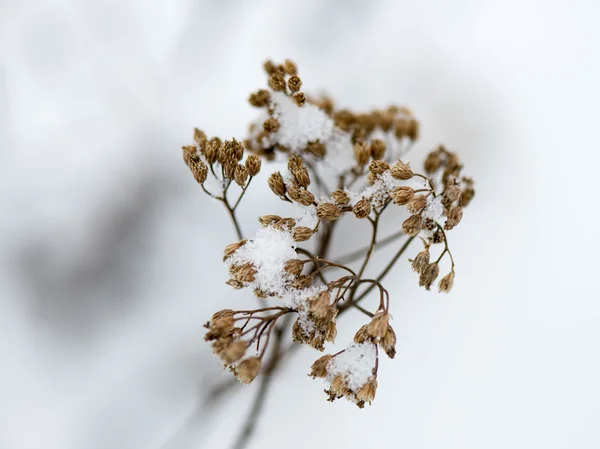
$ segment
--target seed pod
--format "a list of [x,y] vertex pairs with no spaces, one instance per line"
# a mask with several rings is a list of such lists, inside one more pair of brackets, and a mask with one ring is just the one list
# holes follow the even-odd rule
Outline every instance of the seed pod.
[[290,172],[293,176],[297,184],[302,187],[308,187],[310,184],[310,178],[307,167],[305,165],[303,160],[297,155],[291,155],[288,161],[288,168]]
[[453,184],[446,189],[444,193],[444,198],[445,198],[451,203],[459,200],[461,195],[461,191],[460,184]]
[[395,350],[396,342],[396,335],[392,327],[388,325],[387,331],[379,343],[381,348],[385,351],[389,358],[394,358],[396,353],[396,348]]
[[307,151],[314,155],[315,157],[320,158],[324,157],[326,153],[326,149],[324,144],[318,141],[314,142],[309,142],[307,146]]
[[373,338],[382,338],[385,334],[387,330],[389,323],[389,314],[386,312],[377,312],[371,320],[367,326],[366,332]]
[[234,175],[234,179],[237,184],[241,187],[245,185],[248,178],[248,171],[245,165],[239,164],[238,164],[235,171]]
[[293,235],[292,233],[293,238],[296,242],[300,242],[308,240],[312,236],[313,232],[313,230],[307,227],[296,227],[293,231]]
[[303,188],[301,188],[296,185],[290,185],[288,190],[288,194],[291,199],[296,202],[305,206],[313,205],[315,201],[314,195],[309,191]]
[[310,304],[309,311],[316,321],[330,320],[334,313],[330,303],[330,299],[331,297],[329,291],[322,291]]
[[249,155],[245,162],[246,167],[250,176],[255,176],[260,172],[261,166],[261,158],[256,155],[253,154]]
[[277,73],[272,73],[268,81],[269,87],[275,91],[285,91],[286,89],[286,85],[284,77],[281,74]]
[[208,141],[206,134],[202,131],[197,128],[194,128],[194,140],[197,146],[200,153],[204,154]]
[[433,283],[437,277],[439,273],[439,268],[438,264],[434,262],[427,265],[420,275],[419,281],[419,285],[425,287],[428,291]]
[[258,107],[262,107],[268,104],[270,99],[270,95],[269,90],[261,89],[256,92],[250,95],[249,99],[249,103],[253,106]]
[[218,152],[221,145],[220,139],[216,138],[212,138],[208,143],[206,147],[205,152],[206,161],[211,165],[217,161],[218,157]]
[[409,165],[399,160],[392,166],[390,172],[392,176],[396,179],[403,180],[407,180],[412,178],[414,174],[412,170],[410,169]]
[[374,174],[376,175],[380,175],[384,173],[386,171],[390,169],[390,165],[386,162],[381,160],[373,160],[369,165],[369,171]]
[[190,168],[195,179],[199,184],[204,184],[207,178],[207,168],[206,164],[202,161],[198,159],[194,161],[193,158],[190,162]]
[[384,141],[380,139],[373,139],[370,144],[370,149],[371,157],[376,160],[378,160],[382,159],[385,153],[386,149],[386,145]]
[[371,212],[371,205],[368,199],[362,198],[362,199],[358,201],[355,205],[352,210],[356,217],[360,219],[368,217]]
[[449,230],[453,229],[457,225],[458,225],[462,218],[463,214],[463,210],[461,206],[457,205],[452,207],[448,212],[448,216],[444,226],[444,230]]
[[363,166],[367,164],[369,160],[370,152],[369,148],[366,143],[362,142],[358,142],[354,144],[353,149],[354,153],[354,157],[356,161],[359,166]]
[[280,172],[275,172],[271,174],[268,180],[268,184],[271,190],[278,196],[284,196],[286,192],[286,189],[283,178]]
[[453,286],[454,278],[454,271],[451,271],[451,272],[443,277],[440,281],[438,285],[439,292],[448,293],[450,292]]
[[424,210],[427,205],[427,195],[417,195],[412,198],[406,205],[408,212],[412,214],[416,214],[420,213]]
[[413,197],[415,192],[411,187],[405,186],[398,186],[393,189],[391,195],[393,202],[398,205],[404,205],[408,203]]
[[299,259],[291,259],[285,262],[284,269],[285,271],[295,277],[300,275],[303,269],[304,265]]
[[424,269],[428,266],[430,259],[430,254],[428,248],[418,253],[414,260],[411,261],[411,265],[413,270],[418,273],[422,273]]
[[326,355],[321,357],[314,362],[311,367],[311,371],[309,375],[313,378],[325,378],[327,375],[327,366],[333,357],[330,355]]
[[345,191],[341,190],[337,190],[333,192],[332,191],[331,197],[336,204],[341,207],[345,206],[349,203],[350,199],[348,195]]
[[402,229],[405,234],[409,236],[415,236],[420,232],[423,227],[423,223],[422,219],[420,215],[412,215],[404,221],[402,225]]
[[232,255],[247,242],[247,239],[244,239],[240,241],[226,246],[224,250],[224,252],[223,261],[224,261]]
[[273,227],[278,230],[288,230],[293,229],[296,224],[296,220],[293,218],[283,218],[274,223]]
[[296,92],[292,97],[297,106],[301,107],[302,106],[304,105],[306,101],[306,97],[304,93],[300,92]]
[[258,222],[264,227],[266,227],[275,223],[283,218],[277,215],[265,215],[260,217],[259,216]]
[[329,342],[334,343],[337,336],[337,328],[335,319],[327,322],[324,337],[325,335],[325,341]]
[[363,385],[356,393],[356,397],[359,402],[368,403],[370,404],[374,399],[376,394],[377,384],[375,377],[371,377],[368,382]]
[[406,132],[406,136],[413,141],[417,140],[417,139],[419,135],[419,123],[413,118],[411,118],[408,123],[408,126]]
[[288,80],[287,84],[290,91],[295,93],[299,91],[301,87],[302,83],[301,79],[296,75],[292,75]]
[[277,132],[278,131],[280,127],[280,123],[279,122],[276,118],[272,117],[269,117],[263,124],[263,128],[266,132],[271,133]]
[[342,213],[338,206],[332,203],[323,202],[318,204],[316,211],[317,217],[323,220],[333,221],[339,217]]
[[248,345],[247,341],[239,340],[230,343],[223,348],[218,355],[223,362],[228,365],[233,363],[240,359],[246,352]]
[[287,58],[284,62],[283,67],[285,73],[289,75],[296,75],[297,73],[297,65],[292,61],[288,59]]
[[367,341],[372,341],[372,336],[368,333],[367,328],[368,328],[368,324],[364,324],[366,325],[361,326],[354,336],[354,342],[359,344],[364,342]]
[[241,383],[248,384],[257,376],[261,368],[261,359],[258,357],[252,357],[243,361],[236,367],[235,372],[238,379]]

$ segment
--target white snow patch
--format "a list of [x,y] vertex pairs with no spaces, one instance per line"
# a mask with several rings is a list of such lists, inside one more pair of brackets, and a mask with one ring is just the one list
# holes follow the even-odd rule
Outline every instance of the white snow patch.
[[344,378],[349,389],[356,392],[374,376],[373,371],[375,367],[377,355],[377,351],[375,346],[371,341],[358,344],[353,344],[349,346],[342,352],[331,359],[327,366],[327,381],[331,382],[335,376],[340,375]]

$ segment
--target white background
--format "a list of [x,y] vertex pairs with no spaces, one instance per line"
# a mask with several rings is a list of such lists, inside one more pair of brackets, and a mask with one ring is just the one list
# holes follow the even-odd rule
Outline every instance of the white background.
[[[400,264],[388,280],[398,341],[396,359],[381,364],[377,397],[372,407],[360,411],[347,402],[326,403],[321,384],[305,376],[317,353],[305,348],[279,374],[252,446],[264,448],[344,447],[469,448],[599,448],[600,384],[600,321],[597,172],[600,161],[597,135],[600,98],[600,4],[596,1],[405,1],[201,2],[189,0],[153,1],[3,1],[0,12],[0,449],[175,449],[228,447],[250,404],[256,385],[240,389],[207,410],[198,409],[209,388],[227,378],[203,341],[202,323],[217,309],[248,303],[249,297],[225,287],[226,271],[218,261],[223,246],[236,240],[223,211],[201,194],[181,161],[180,146],[190,142],[195,125],[213,135],[242,137],[254,112],[246,103],[247,94],[264,84],[263,59],[294,58],[307,89],[325,89],[345,106],[361,109],[393,103],[409,105],[421,122],[422,138],[411,157],[415,165],[440,141],[458,151],[477,183],[477,195],[459,227],[450,234],[458,275],[451,296],[419,290],[406,262]],[[241,211],[247,233],[256,228],[255,216],[281,208],[264,187],[255,187]],[[358,315],[342,320],[338,346],[343,346],[363,320]],[[344,234],[333,245],[338,252],[358,235]]]

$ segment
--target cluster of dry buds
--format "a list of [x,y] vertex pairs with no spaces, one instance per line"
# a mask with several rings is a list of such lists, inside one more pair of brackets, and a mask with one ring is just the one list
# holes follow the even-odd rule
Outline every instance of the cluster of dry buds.
[[[418,136],[419,124],[408,109],[393,106],[360,114],[337,108],[328,97],[311,97],[302,91],[303,84],[294,63],[287,59],[283,64],[265,63],[269,86],[250,95],[249,104],[259,109],[259,117],[250,125],[248,137],[243,141],[209,138],[197,128],[194,132],[194,144],[183,147],[183,158],[195,179],[209,196],[223,203],[236,228],[239,240],[225,248],[223,260],[230,273],[229,285],[236,289],[250,288],[262,307],[248,310],[222,310],[214,314],[207,324],[206,340],[211,342],[213,351],[241,382],[249,383],[259,374],[271,340],[282,337],[285,326],[293,316],[292,340],[323,351],[327,342],[334,343],[337,333],[336,320],[349,309],[360,311],[370,319],[357,331],[352,343],[342,351],[316,359],[309,376],[325,379],[329,400],[344,397],[362,407],[374,399],[377,386],[378,359],[380,350],[392,359],[395,355],[396,335],[390,323],[390,298],[381,281],[417,236],[424,247],[410,262],[419,279],[419,284],[429,290],[439,277],[441,260],[445,257],[449,270],[437,283],[440,292],[450,292],[454,281],[455,267],[446,234],[461,222],[464,209],[474,196],[473,181],[461,174],[463,166],[456,155],[440,145],[425,158],[424,173],[415,173],[409,164],[402,160]],[[275,195],[292,207],[289,216],[267,215],[258,218],[260,225],[254,235],[245,239],[235,213],[250,183],[261,171],[263,159],[277,165],[287,162],[285,169],[268,173],[268,186]],[[372,233],[365,247],[330,261],[327,256],[333,232],[340,222],[351,223],[353,218],[370,222]],[[382,272],[372,278],[364,275],[375,249],[400,240],[404,242]],[[380,218],[385,210],[401,209],[406,215],[398,232],[381,240],[378,235]],[[379,293],[379,302],[372,312],[358,304],[374,290]],[[282,356],[278,348],[271,357]],[[231,199],[234,190],[238,198]]]

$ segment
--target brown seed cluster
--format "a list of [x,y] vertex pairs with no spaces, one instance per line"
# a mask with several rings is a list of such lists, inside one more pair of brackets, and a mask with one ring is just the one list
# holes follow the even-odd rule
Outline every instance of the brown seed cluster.
[[[266,112],[258,122],[252,125],[251,137],[243,141],[209,138],[202,130],[194,129],[193,144],[182,147],[184,161],[195,180],[208,195],[224,204],[235,226],[239,239],[224,248],[223,261],[229,269],[228,285],[235,289],[251,288],[261,307],[239,310],[224,309],[214,314],[206,325],[205,339],[222,363],[243,383],[250,383],[257,377],[266,357],[280,357],[281,341],[270,352],[274,339],[286,337],[284,316],[293,315],[292,340],[320,351],[337,339],[337,319],[348,310],[365,314],[370,319],[356,331],[351,347],[366,347],[374,350],[375,366],[358,382],[351,382],[348,373],[339,373],[339,356],[353,354],[349,349],[320,357],[311,366],[310,377],[326,379],[328,400],[345,397],[361,408],[375,399],[380,351],[394,359],[396,352],[396,334],[390,323],[390,294],[381,283],[391,267],[413,239],[422,241],[424,247],[409,262],[418,277],[418,284],[428,290],[436,284],[440,292],[449,293],[454,285],[455,266],[446,234],[462,222],[465,208],[475,196],[474,181],[462,174],[463,165],[456,154],[441,145],[426,156],[423,174],[397,157],[418,138],[419,124],[408,109],[393,106],[364,113],[339,109],[329,97],[310,97],[305,94],[296,64],[289,59],[280,64],[268,61],[264,64],[268,86],[249,95],[249,104]],[[330,141],[309,141],[304,148],[286,148],[281,138],[290,122],[278,112],[276,102],[286,97],[295,104],[286,106],[297,112],[314,111],[346,139],[347,163],[328,178]],[[288,164],[264,177],[269,189],[296,212],[260,215],[253,225],[257,236],[246,238],[235,212],[251,182],[275,156]],[[361,219],[373,226],[371,237],[349,232],[354,238],[336,240],[336,245],[349,253],[332,259],[328,252],[334,231]],[[375,266],[370,264],[379,245],[398,244],[399,251],[380,274],[364,275]],[[398,210],[397,206],[408,215],[394,218],[398,232],[386,239],[378,232],[379,220],[384,212]],[[372,291],[379,292],[379,303],[373,313],[358,303]],[[274,242],[260,243],[260,232]]]

